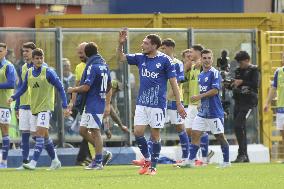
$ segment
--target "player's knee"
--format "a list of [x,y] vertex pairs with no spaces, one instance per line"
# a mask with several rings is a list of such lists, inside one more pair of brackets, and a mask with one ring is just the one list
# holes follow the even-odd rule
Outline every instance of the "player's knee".
[[222,145],[227,145],[228,143],[224,135],[225,134],[216,134],[215,137],[220,143]]
[[187,135],[191,137],[192,135],[192,130],[190,129],[186,129]]
[[196,145],[199,145],[200,144],[200,140],[201,136],[202,133],[198,131],[192,131],[192,136],[191,134],[192,139],[192,143]]
[[184,126],[182,125],[176,125],[176,132],[180,133],[180,132],[184,131]]
[[154,142],[159,142],[160,140],[160,135],[154,135],[152,134],[151,136],[151,140]]
[[96,137],[100,137],[101,135],[101,131],[98,129],[90,129],[90,130],[93,136],[94,135]]
[[139,130],[138,129],[134,129],[134,135],[135,137],[139,137],[144,135],[144,133],[143,133]]
[[87,133],[88,132],[86,128],[80,127],[80,128],[79,132],[80,136],[85,137]]

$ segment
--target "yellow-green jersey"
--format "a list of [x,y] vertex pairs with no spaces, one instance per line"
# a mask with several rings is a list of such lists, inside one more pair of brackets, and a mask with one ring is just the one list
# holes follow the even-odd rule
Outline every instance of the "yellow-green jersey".
[[[26,92],[20,97],[20,106],[26,105],[30,105],[30,88],[28,88]],[[26,63],[22,66],[21,73],[21,81],[24,81],[26,74],[29,68],[28,64]]]
[[80,81],[83,74],[83,72],[86,66],[86,63],[82,62],[78,64],[75,69],[75,73],[76,81]]
[[273,86],[274,87],[277,89],[277,113],[284,113],[284,66],[282,67],[277,69],[274,75],[274,79]]
[[190,98],[189,95],[189,81],[188,81],[190,77],[190,71],[186,71],[188,72],[184,72],[184,75],[185,79],[183,83],[182,82],[183,94],[183,102],[185,107],[189,105]]
[[[184,74],[183,63],[179,60],[175,58],[174,57],[173,62],[175,65],[176,74],[176,78],[178,83],[180,98],[182,102],[183,100],[183,93],[182,84],[180,82],[184,80]],[[172,88],[169,81],[168,82],[167,91],[168,109],[175,109],[175,107],[171,107],[171,102],[175,102],[176,100],[174,95],[173,92]]]
[[65,109],[67,108],[67,101],[65,92],[62,83],[57,75],[55,71],[51,70],[48,66],[42,66],[38,68],[34,67],[28,69],[27,74],[21,88],[12,96],[11,96],[13,100],[17,99],[26,92],[27,89],[30,88],[30,96],[31,100],[30,107],[32,114],[36,114],[42,112],[46,112],[55,110],[54,109],[54,87],[56,88],[59,93],[60,96],[62,101],[62,108]]
[[40,112],[49,111],[53,111],[54,109],[54,97],[55,99],[54,92],[54,87],[49,83],[47,79],[46,74],[47,67],[43,66],[41,72],[37,77],[33,76],[32,71],[34,68],[29,69],[28,72],[28,87],[31,91],[30,96],[32,100],[31,101],[31,108],[32,114],[36,114]]
[[10,105],[7,104],[7,99],[10,98],[13,93],[16,79],[15,70],[13,64],[4,58],[3,58],[0,63],[0,108],[10,108]]
[[[195,95],[201,94],[200,93],[198,81],[198,77],[200,73],[200,68],[195,68],[195,65],[193,65],[191,70],[190,71],[189,77],[188,80],[189,91],[188,96],[189,94],[189,98]],[[193,105],[197,105],[201,102],[200,101],[194,102],[192,102],[189,100],[189,104]]]

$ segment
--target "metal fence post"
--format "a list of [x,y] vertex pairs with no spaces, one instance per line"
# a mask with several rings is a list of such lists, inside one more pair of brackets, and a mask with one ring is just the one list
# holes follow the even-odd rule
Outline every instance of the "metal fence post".
[[[130,70],[129,71],[129,66],[126,62],[123,67],[123,71],[124,75],[123,80],[124,86],[125,104],[126,109],[125,113],[125,117],[126,123],[127,124],[130,131],[130,132],[128,136],[128,141],[131,146],[132,143],[132,139],[133,137],[131,133],[132,123],[132,110],[131,93],[131,89],[129,76]],[[128,39],[124,46],[124,53],[128,53],[129,51],[129,41]],[[129,36],[129,31],[127,31],[128,33],[127,35]]]
[[[61,28],[57,28],[55,33],[56,37],[55,49],[56,55],[56,71],[62,83],[63,81],[63,74],[62,55],[62,30]],[[58,138],[58,147],[63,147],[64,141],[64,120],[63,116],[62,105],[61,107],[62,102],[59,96],[58,92],[56,92],[56,112],[57,116]]]
[[189,28],[187,32],[188,47],[189,49],[194,43],[194,29],[190,28]]

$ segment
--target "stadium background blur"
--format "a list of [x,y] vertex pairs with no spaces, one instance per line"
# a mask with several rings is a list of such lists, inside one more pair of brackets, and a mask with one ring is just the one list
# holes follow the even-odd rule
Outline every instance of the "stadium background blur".
[[[123,89],[118,96],[118,106],[122,121],[132,127],[133,108],[134,101],[138,87],[138,76],[137,69],[117,66],[115,54],[118,32],[121,27],[129,27],[129,39],[126,50],[128,52],[140,52],[140,43],[147,33],[158,33],[163,38],[172,37],[176,42],[176,56],[181,59],[180,52],[193,44],[199,43],[213,50],[215,61],[220,56],[221,50],[225,49],[229,51],[229,58],[233,61],[234,53],[239,50],[247,50],[252,57],[252,63],[260,66],[261,80],[259,106],[252,114],[249,119],[248,138],[250,143],[258,143],[263,144],[269,148],[272,159],[284,158],[281,148],[280,137],[274,126],[275,118],[273,111],[264,114],[262,106],[266,97],[273,73],[281,62],[281,55],[284,45],[284,17],[282,13],[284,9],[284,0],[278,0],[181,0],[177,1],[171,0],[140,0],[135,1],[125,0],[0,0],[0,41],[7,43],[9,49],[7,57],[16,67],[22,64],[21,49],[21,43],[28,41],[33,41],[46,52],[46,62],[55,69],[62,76],[62,66],[61,61],[63,57],[68,58],[71,63],[71,69],[73,73],[76,65],[80,62],[76,54],[76,46],[83,41],[95,41],[98,45],[101,53],[112,69],[112,76],[124,83]],[[75,143],[80,141],[80,137],[76,134],[72,133],[64,126],[60,108],[53,115],[51,132],[53,137],[57,142],[58,146],[62,146],[66,143]],[[134,136],[122,133],[118,128],[114,127],[112,139],[106,141],[106,146],[117,146],[131,144]],[[174,145],[177,139],[174,129],[168,127],[162,131],[162,138],[167,145]],[[13,123],[10,130],[12,140],[17,144],[19,140],[19,133],[17,127],[17,122],[14,115]],[[225,125],[225,131],[232,145],[236,142],[233,133],[231,118]]]

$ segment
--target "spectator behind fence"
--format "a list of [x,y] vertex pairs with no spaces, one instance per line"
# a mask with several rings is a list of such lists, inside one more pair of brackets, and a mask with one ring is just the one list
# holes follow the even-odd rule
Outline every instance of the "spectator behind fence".
[[122,90],[122,85],[119,81],[115,80],[112,80],[112,92],[111,105],[110,116],[107,116],[103,118],[103,125],[104,131],[108,139],[110,139],[112,135],[111,130],[110,130],[112,126],[110,118],[111,116],[112,121],[116,123],[117,125],[123,132],[128,133],[129,133],[128,127],[123,124],[121,120],[119,115],[119,111],[117,107],[117,100],[118,92]]
[[[64,58],[62,59],[63,67],[63,83],[65,92],[67,92],[68,87],[74,87],[75,85],[75,76],[71,71],[71,65],[70,61],[66,58]],[[67,97],[68,104],[69,103],[71,99],[69,94]]]
[[[69,87],[74,87],[75,85],[75,76],[71,71],[71,65],[70,61],[66,58],[64,58],[62,59],[63,67],[63,83],[64,91],[67,93],[68,86]],[[71,116],[69,116],[64,119],[64,126],[66,133],[72,134],[74,132],[71,129],[72,125],[74,121],[74,118]],[[72,96],[67,94],[67,97],[66,95],[67,101],[69,104]]]

